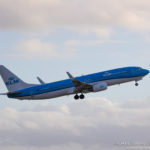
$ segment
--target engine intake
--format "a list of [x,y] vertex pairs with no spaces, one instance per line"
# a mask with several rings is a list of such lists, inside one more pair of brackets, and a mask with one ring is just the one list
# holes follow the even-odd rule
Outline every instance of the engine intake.
[[103,83],[100,83],[93,85],[93,92],[95,92],[102,91],[107,89],[107,83],[105,82],[101,82]]

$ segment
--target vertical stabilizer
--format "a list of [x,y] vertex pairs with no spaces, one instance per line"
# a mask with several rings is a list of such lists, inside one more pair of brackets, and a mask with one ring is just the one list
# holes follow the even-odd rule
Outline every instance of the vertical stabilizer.
[[1,65],[0,66],[0,74],[9,92],[13,92],[19,90],[20,90],[31,87],[34,85],[32,84],[28,84],[23,81],[18,77],[6,68],[5,66]]

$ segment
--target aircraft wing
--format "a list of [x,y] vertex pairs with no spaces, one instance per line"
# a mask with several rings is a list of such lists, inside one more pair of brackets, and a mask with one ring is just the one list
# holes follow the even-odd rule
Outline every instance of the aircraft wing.
[[84,82],[82,82],[78,80],[77,80],[68,72],[66,72],[69,77],[74,85],[76,89],[77,94],[78,92],[82,92],[80,93],[87,91],[91,91],[92,87],[93,86]]

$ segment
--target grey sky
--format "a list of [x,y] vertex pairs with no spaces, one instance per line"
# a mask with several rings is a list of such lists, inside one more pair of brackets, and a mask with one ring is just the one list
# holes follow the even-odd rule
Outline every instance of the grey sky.
[[[37,148],[46,149],[53,149],[53,147],[57,147],[58,150],[64,146],[75,149],[88,149],[92,148],[92,149],[96,150],[100,148],[109,149],[115,149],[117,143],[117,148],[121,148],[121,142],[135,142],[148,143],[150,137],[147,133],[149,130],[150,121],[148,120],[150,111],[148,107],[144,107],[142,108],[141,104],[128,108],[127,105],[119,103],[112,103],[111,101],[104,98],[96,98],[94,99],[90,98],[85,101],[75,102],[74,101],[67,104],[63,104],[53,108],[50,103],[45,104],[44,102],[39,103],[39,106],[30,110],[18,111],[12,108],[6,108],[0,111],[0,145],[4,148],[11,145],[11,149],[16,147],[34,149],[39,149]],[[148,100],[140,100],[144,106],[145,103],[149,104]],[[132,99],[131,103],[135,101]]]
[[[20,77],[27,82],[37,83],[36,76],[40,76],[45,82],[49,82],[67,78],[66,71],[70,71],[75,76],[126,66],[140,66],[149,69],[150,65],[150,1],[146,0],[71,0],[0,0],[0,63],[6,66]],[[11,100],[6,97],[0,97],[0,149],[7,150],[23,150],[27,149],[32,150],[84,150],[97,150],[101,149],[108,150],[125,149],[128,147],[120,145],[121,142],[145,144],[150,143],[149,139],[150,121],[149,122],[150,112],[149,107],[150,103],[149,86],[150,80],[149,76],[140,82],[140,87],[135,87],[133,83],[129,83],[119,86],[110,87],[107,91],[86,95],[86,101],[74,101],[72,96],[59,98],[45,101],[23,101]],[[0,80],[2,93],[7,91],[1,79]]]

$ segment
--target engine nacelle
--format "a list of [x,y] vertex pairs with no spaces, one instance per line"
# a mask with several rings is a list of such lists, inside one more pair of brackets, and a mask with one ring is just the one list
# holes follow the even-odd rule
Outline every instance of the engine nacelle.
[[93,92],[95,92],[102,91],[107,89],[107,83],[105,82],[101,82],[103,83],[100,83],[93,85]]

